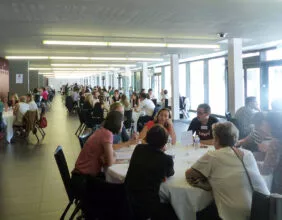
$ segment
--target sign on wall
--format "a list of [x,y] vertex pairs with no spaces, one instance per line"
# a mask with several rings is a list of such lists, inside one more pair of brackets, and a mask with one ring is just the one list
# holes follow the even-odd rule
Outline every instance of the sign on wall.
[[23,74],[16,74],[16,84],[23,84]]

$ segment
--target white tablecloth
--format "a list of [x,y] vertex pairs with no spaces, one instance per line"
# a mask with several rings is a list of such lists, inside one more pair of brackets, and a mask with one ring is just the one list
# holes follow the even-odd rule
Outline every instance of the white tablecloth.
[[13,137],[13,128],[14,116],[12,111],[7,111],[9,112],[3,112],[3,121],[6,126],[6,134],[7,132],[6,138],[8,142],[10,142],[12,137]]
[[133,110],[132,114],[132,118],[134,122],[134,131],[137,131],[137,122],[140,116],[140,112],[137,112]]
[[[208,192],[201,189],[190,186],[187,182],[185,178],[185,171],[199,158],[205,153],[209,150],[215,150],[211,147],[208,149],[199,149],[195,150],[191,147],[185,147],[177,146],[172,150],[175,154],[174,165],[175,172],[174,176],[170,177],[166,182],[161,184],[160,191],[160,198],[164,201],[169,201],[172,205],[177,215],[180,220],[196,220],[196,212],[202,210],[210,204],[212,200],[212,196],[211,192]],[[117,183],[123,182],[127,172],[129,164],[116,164],[110,167],[109,167],[106,173],[106,177],[107,181]]]

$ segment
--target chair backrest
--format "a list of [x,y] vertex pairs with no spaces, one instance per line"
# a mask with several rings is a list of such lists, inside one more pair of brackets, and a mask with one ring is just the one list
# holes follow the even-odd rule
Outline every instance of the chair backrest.
[[186,105],[185,101],[186,97],[182,96],[180,97],[179,98],[179,104],[180,110],[184,110],[186,106]]
[[65,105],[70,112],[73,108],[73,104],[74,106],[73,100],[71,96],[67,96],[66,98]]
[[168,108],[168,99],[165,99],[165,108]]
[[38,121],[38,114],[37,110],[33,111],[29,110],[25,113],[24,117],[26,130],[27,135],[31,130],[34,134],[36,133],[36,129],[35,129],[37,121]]
[[226,118],[227,121],[231,121],[232,117],[230,112],[226,112],[225,114]]
[[93,133],[92,129],[91,131],[87,130],[87,132],[80,135],[79,135],[78,139],[79,139],[81,150],[88,139]]
[[152,99],[152,100],[155,105],[156,107],[157,105],[157,99]]
[[67,163],[61,146],[58,146],[55,151],[54,155],[60,174],[66,191],[70,202],[74,200],[74,196],[71,187],[71,179]]
[[127,129],[131,128],[132,118],[132,110],[128,110],[124,112],[125,122],[124,120],[124,125],[126,129]]

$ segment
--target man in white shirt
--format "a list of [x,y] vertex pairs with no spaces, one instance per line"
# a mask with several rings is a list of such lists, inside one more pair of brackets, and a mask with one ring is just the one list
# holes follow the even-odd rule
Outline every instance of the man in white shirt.
[[14,111],[14,115],[16,116],[14,123],[14,125],[18,125],[19,126],[23,125],[23,118],[25,114],[28,110],[30,110],[29,104],[26,103],[26,96],[21,96],[19,99],[20,102],[16,104]]
[[33,99],[33,98],[32,94],[27,94],[26,99],[27,99],[27,103],[29,106],[29,110],[33,111],[37,111],[38,110],[38,106],[37,105]]
[[148,116],[152,117],[152,116],[154,112],[155,106],[153,102],[151,101],[153,100],[147,99],[147,98],[145,93],[141,93],[140,96],[140,110],[143,114],[143,116]]

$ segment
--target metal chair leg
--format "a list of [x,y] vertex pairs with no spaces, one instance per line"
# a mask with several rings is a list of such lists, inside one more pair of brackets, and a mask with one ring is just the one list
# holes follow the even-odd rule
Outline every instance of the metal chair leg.
[[71,202],[73,201],[69,202],[66,208],[60,218],[60,220],[64,220],[65,218],[65,216],[71,206],[73,202]]
[[80,130],[83,124],[80,124],[78,128],[75,133],[76,136],[77,134]]
[[70,218],[70,220],[73,220],[75,216],[79,211],[81,209],[81,205],[79,201],[75,208]]

